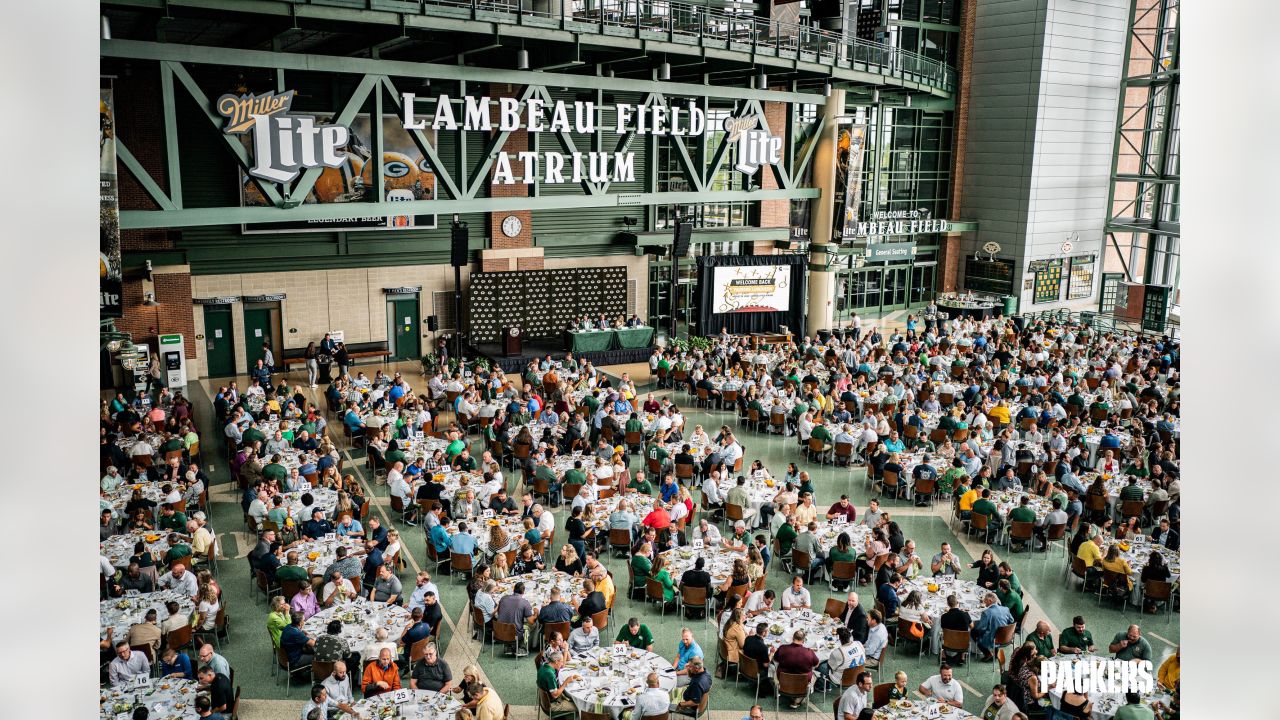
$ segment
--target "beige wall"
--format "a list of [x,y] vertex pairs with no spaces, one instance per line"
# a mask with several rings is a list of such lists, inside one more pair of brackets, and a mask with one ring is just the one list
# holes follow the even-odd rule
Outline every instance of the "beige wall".
[[[192,297],[197,298],[285,293],[286,297],[280,303],[284,349],[302,348],[312,341],[319,341],[328,330],[342,330],[348,344],[387,340],[386,296],[382,288],[420,285],[419,318],[423,337],[420,344],[424,351],[430,347],[431,335],[426,329],[426,318],[441,311],[432,304],[433,292],[453,292],[453,271],[450,265],[418,265],[399,267],[354,268],[319,271],[276,272],[233,275],[197,275],[192,277]],[[636,309],[642,318],[647,314],[647,257],[613,256],[547,259],[546,268],[597,267],[626,267],[629,280],[636,280]],[[197,356],[194,366],[195,377],[207,377],[202,305],[193,305]],[[243,375],[248,369],[241,340],[244,334],[243,305],[237,301],[232,307],[233,336],[236,340],[237,371]],[[468,283],[470,268],[463,268],[462,277],[464,293]],[[277,350],[278,361],[284,353]]]

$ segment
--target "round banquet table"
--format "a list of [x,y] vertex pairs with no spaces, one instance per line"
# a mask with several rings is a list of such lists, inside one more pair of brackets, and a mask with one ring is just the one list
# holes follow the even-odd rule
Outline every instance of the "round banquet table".
[[[1121,706],[1125,705],[1125,698],[1124,693],[1098,692],[1087,693],[1093,705],[1090,717],[1096,720],[1110,720]],[[1172,695],[1168,694],[1157,682],[1150,693],[1141,693],[1141,701],[1143,705],[1149,706],[1156,702],[1161,702],[1167,707],[1172,699]],[[1051,684],[1049,691],[1050,700],[1055,709],[1060,708],[1063,692]],[[1108,656],[1089,654],[1079,654],[1071,657],[1080,661],[1087,662],[1095,659],[1109,661],[1114,659]]]
[[[840,518],[833,520],[821,520],[817,521],[816,535],[825,557],[835,547],[838,536],[842,533],[847,534],[851,542],[850,549],[857,557],[866,546],[866,541],[872,532],[872,528],[860,524],[847,522]],[[820,513],[820,517],[825,513],[825,509]]]
[[636,697],[646,689],[646,677],[651,671],[658,674],[660,688],[669,693],[676,687],[677,679],[674,668],[668,660],[654,653],[622,645],[602,645],[590,651],[572,655],[558,674],[560,679],[573,675],[581,675],[579,679],[566,686],[566,691],[579,710],[600,713],[607,711],[616,718],[623,710],[634,706]]
[[[362,655],[366,646],[374,641],[377,628],[386,628],[389,642],[397,641],[409,626],[411,621],[409,612],[401,606],[371,601],[366,598],[358,598],[344,604],[322,609],[304,622],[303,629],[311,638],[325,634],[328,621],[336,619],[343,623],[341,635],[352,651]],[[375,658],[362,658],[369,661]]]
[[165,495],[162,491],[162,482],[146,482],[144,483],[122,483],[113,490],[106,493],[102,498],[109,504],[114,514],[118,516],[122,514],[130,499],[134,489],[141,489],[143,498],[159,504],[164,500]]
[[148,686],[136,689],[102,688],[100,692],[100,716],[102,720],[114,720],[121,713],[132,713],[135,706],[144,705],[149,709],[151,720],[197,720],[198,716],[194,706],[197,695],[197,682],[192,680],[167,678],[153,680]]
[[939,298],[935,303],[940,311],[945,312],[952,317],[963,317],[981,320],[988,320],[995,316],[997,310],[1000,306],[994,302],[979,301],[975,300],[945,299]]
[[731,576],[733,561],[739,559],[746,560],[746,553],[742,551],[730,550],[718,545],[718,547],[705,547],[699,552],[688,546],[664,551],[660,554],[667,559],[667,568],[674,582],[678,583],[684,572],[693,568],[698,557],[705,558],[704,570],[711,575],[713,589],[719,587]]
[[[905,600],[911,591],[918,590],[922,597],[924,612],[928,614],[933,621],[931,635],[931,654],[938,655],[941,648],[942,627],[939,619],[947,610],[946,597],[955,592],[959,601],[959,608],[970,614],[971,620],[976,622],[981,616],[983,609],[981,599],[987,591],[975,582],[956,578],[952,576],[922,577],[910,580],[905,579],[897,591],[900,599]],[[928,588],[929,584],[936,584],[939,588],[934,592],[930,592]]]
[[325,517],[331,517],[337,504],[337,491],[330,488],[314,487],[308,490],[281,494],[284,499],[284,505],[290,517],[296,518],[303,508],[301,496],[306,493],[311,493],[313,500],[312,508],[321,510]]
[[157,625],[170,615],[165,606],[168,601],[178,601],[181,614],[188,616],[194,611],[194,604],[191,597],[178,590],[163,590],[155,592],[139,594],[100,601],[100,636],[105,637],[107,627],[114,628],[113,636],[116,641],[125,639],[131,626],[143,621],[148,610],[153,609],[157,611]]
[[[1180,552],[1152,542],[1148,536],[1139,535],[1126,538],[1120,552],[1120,557],[1128,562],[1132,571],[1134,587],[1130,597],[1130,602],[1136,605],[1141,602],[1141,573],[1148,563],[1151,555],[1155,553],[1161,554],[1170,572],[1170,582],[1177,588],[1180,578]],[[1103,547],[1108,548],[1117,541],[1110,533],[1103,535]]]
[[485,484],[483,473],[479,471],[474,472],[456,471],[434,471],[429,476],[425,473],[417,479],[413,480],[411,488],[415,498],[418,489],[427,482],[434,482],[442,485],[440,497],[452,503],[468,489],[473,490],[477,499],[482,503],[487,503],[489,497],[504,484],[498,479]]
[[937,720],[941,719],[956,720],[978,717],[966,711],[937,701],[931,698],[927,699],[917,699],[905,701],[892,701],[887,705],[874,711],[873,720]]
[[561,594],[561,600],[572,606],[583,596],[583,578],[575,578],[562,571],[543,571],[510,576],[497,582],[497,587],[494,596],[496,602],[500,602],[502,598],[512,593],[517,582],[524,582],[525,586],[524,596],[533,608],[535,615],[549,600],[552,587],[559,587]]
[[114,535],[102,542],[102,554],[108,558],[114,567],[121,568],[127,568],[136,543],[141,540],[146,542],[147,550],[158,559],[162,559],[170,548],[167,540],[169,533],[165,531],[134,531],[124,534]]
[[804,645],[823,659],[838,645],[837,629],[842,625],[840,621],[825,614],[811,609],[791,609],[789,610],[775,610],[761,613],[749,619],[751,627],[763,622],[769,624],[769,632],[765,639],[772,651],[784,644],[792,642],[794,631],[803,629],[806,635]]
[[365,552],[364,545],[359,538],[336,535],[332,538],[322,538],[315,540],[301,542],[289,548],[289,552],[295,551],[299,553],[299,565],[307,569],[311,576],[321,576],[337,559],[336,555],[338,547],[345,547],[349,556],[363,556]]
[[[457,714],[462,708],[462,704],[451,696],[433,691],[404,688],[398,691],[385,692],[370,698],[364,698],[352,704],[358,718],[369,719],[389,717],[418,720],[454,720]],[[351,717],[339,711],[338,718]]]
[[[748,515],[758,518],[760,506],[770,503],[781,489],[773,478],[763,475],[758,477],[753,475],[745,477],[744,488],[748,495],[750,506],[743,509],[751,511]],[[725,496],[736,486],[736,477],[730,473],[721,479],[718,487]]]

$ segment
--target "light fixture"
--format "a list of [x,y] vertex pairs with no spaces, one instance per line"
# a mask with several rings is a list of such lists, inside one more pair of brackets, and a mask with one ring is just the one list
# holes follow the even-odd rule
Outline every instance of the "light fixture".
[[161,304],[156,301],[154,292],[150,291],[144,293],[144,299],[143,306],[150,307],[157,307]]
[[112,39],[110,21],[105,15],[100,15],[100,35],[102,40],[108,40]]
[[830,97],[832,90],[832,84],[830,80],[826,80],[823,84],[823,97]]
[[872,103],[880,103],[880,92],[878,89],[874,89],[872,95]]
[[767,85],[768,81],[767,74],[762,70],[758,73],[757,78],[756,89],[765,89]]
[[905,99],[905,107],[911,107],[912,101],[912,97],[908,94]]
[[527,50],[522,47],[517,54],[517,70],[528,70],[530,66],[529,55]]
[[669,81],[671,78],[671,66],[664,55],[664,58],[658,67],[658,80],[663,81]]
[[118,352],[123,342],[119,339],[108,341],[107,345],[107,349],[112,353]]

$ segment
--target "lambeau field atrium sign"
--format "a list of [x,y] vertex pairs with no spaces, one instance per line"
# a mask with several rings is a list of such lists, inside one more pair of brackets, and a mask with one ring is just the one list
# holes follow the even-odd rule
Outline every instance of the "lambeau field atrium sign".
[[[456,99],[444,94],[436,96],[434,113],[417,115],[414,93],[402,93],[403,127],[408,131],[462,132],[514,131],[595,134],[606,127],[617,134],[698,137],[707,133],[706,112],[691,100],[685,106],[619,103],[601,107],[592,101],[548,102],[533,97],[523,102],[511,97],[467,96]],[[290,114],[294,91],[281,93],[222,95],[215,104],[218,112],[228,120],[223,130],[230,134],[251,133],[255,158],[249,174],[272,183],[287,183],[308,168],[341,166],[351,134],[348,128],[317,123],[312,116]],[[560,184],[587,182],[631,182],[635,180],[635,156],[625,149],[615,152],[498,152],[494,159],[492,183],[500,185],[545,183]],[[782,139],[758,127],[758,118],[742,116],[726,118],[723,129],[737,146],[737,170],[751,176],[763,165],[774,165],[781,161]],[[606,116],[614,120],[606,125]]]

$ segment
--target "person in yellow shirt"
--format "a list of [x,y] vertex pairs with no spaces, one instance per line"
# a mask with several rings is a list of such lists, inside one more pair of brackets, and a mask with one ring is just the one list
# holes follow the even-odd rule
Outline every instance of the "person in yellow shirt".
[[1085,580],[1086,586],[1090,585],[1100,574],[1098,567],[1103,558],[1101,547],[1101,537],[1097,528],[1091,528],[1090,539],[1082,543],[1077,552],[1077,559],[1081,560],[1085,568],[1086,579]]
[[1106,555],[1100,562],[1102,570],[1120,574],[1124,576],[1126,580],[1128,590],[1132,590],[1133,584],[1132,570],[1130,565],[1125,559],[1120,556],[1120,549],[1118,544],[1112,544],[1108,549]]
[[1158,672],[1157,679],[1160,685],[1169,690],[1175,689],[1180,679],[1180,647],[1178,647],[1173,655],[1166,659],[1160,666]]
[[998,402],[996,406],[990,409],[987,413],[988,417],[998,426],[1007,425],[1011,423],[1011,415],[1009,409],[1003,399]]
[[980,497],[979,491],[975,488],[969,485],[970,479],[966,476],[960,479],[962,492],[958,501],[959,507],[962,514],[962,518],[967,518],[971,512],[975,501]]

